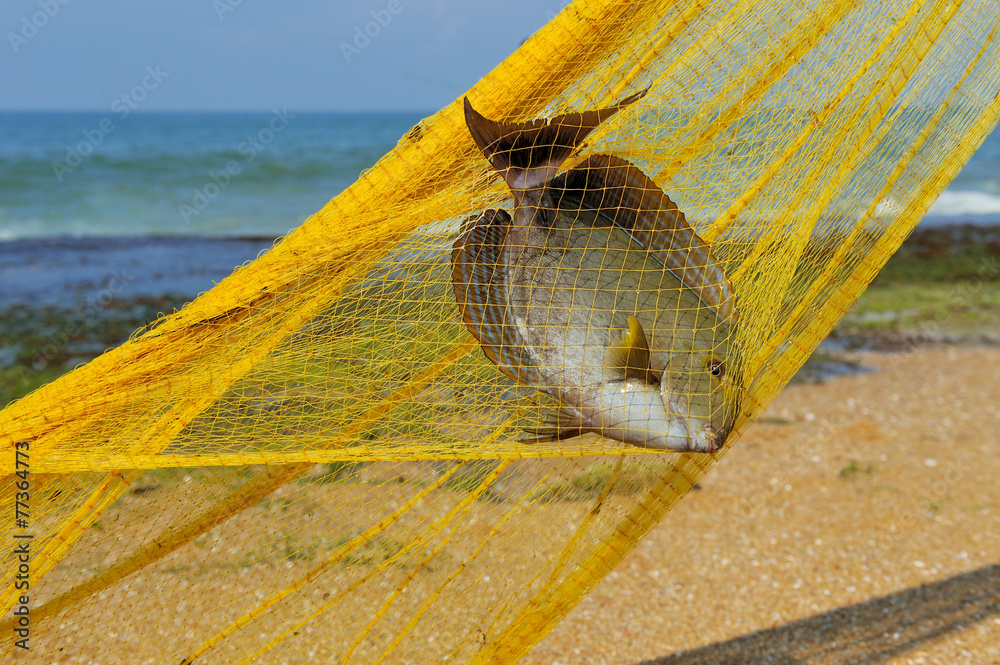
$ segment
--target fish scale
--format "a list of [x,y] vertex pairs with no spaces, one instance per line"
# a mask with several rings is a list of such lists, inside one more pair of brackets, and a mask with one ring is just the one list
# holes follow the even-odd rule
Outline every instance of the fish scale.
[[716,315],[646,250],[633,241],[625,231],[612,226],[595,227],[578,219],[588,213],[559,215],[569,223],[564,227],[557,225],[546,234],[540,233],[539,244],[548,260],[545,265],[522,267],[509,289],[508,304],[533,361],[544,376],[554,377],[551,385],[566,390],[603,383],[607,347],[628,328],[627,316],[636,316],[647,334],[652,370],[662,373],[671,355],[683,348],[690,348],[697,331],[707,331],[697,340],[703,348],[711,349],[717,346],[711,332]]

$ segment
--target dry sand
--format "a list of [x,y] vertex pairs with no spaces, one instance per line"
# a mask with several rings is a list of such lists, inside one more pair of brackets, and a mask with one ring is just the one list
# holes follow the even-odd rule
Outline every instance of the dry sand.
[[[529,664],[705,665],[774,663],[780,665],[945,663],[1000,664],[1000,347],[922,348],[910,353],[865,353],[856,359],[880,371],[833,379],[819,385],[791,385],[704,481],[523,662]],[[43,636],[27,662],[87,662],[105,652],[108,636],[117,639],[115,655],[130,662],[158,662],[164,639],[197,645],[288,582],[316,566],[306,556],[283,562],[249,595],[240,559],[255,549],[262,562],[245,574],[262,574],[269,559],[286,558],[296,523],[285,511],[293,494],[318,490],[294,483],[201,538],[204,542],[171,554],[157,571],[143,572],[83,608],[87,620],[67,620]],[[232,487],[239,470],[216,469],[182,501],[169,500],[183,485],[168,485],[154,494],[130,495],[119,509],[139,516],[169,507],[192,510]],[[62,569],[68,577],[59,589],[94,572],[111,543],[103,529],[91,529],[96,549],[80,548]],[[328,662],[339,642],[286,642],[287,653],[262,658],[260,662]],[[313,526],[340,519],[332,501],[313,500],[308,509]],[[355,573],[337,569],[326,582],[302,592],[305,605]],[[232,662],[245,640],[220,642],[204,662]],[[385,484],[345,486],[390,501]],[[114,622],[125,598],[131,617],[144,617],[125,627]],[[162,608],[183,608],[164,621]],[[321,619],[334,625],[342,619],[330,612]],[[411,610],[401,601],[394,611],[401,617]],[[464,495],[444,492],[441,500],[455,501]],[[116,539],[120,547],[132,546],[131,536]],[[502,510],[495,504],[482,502],[479,510]],[[310,629],[329,635],[318,619]],[[411,654],[409,662],[438,662]],[[332,492],[344,486],[324,485],[319,491]],[[112,524],[118,517],[108,513],[101,523]],[[147,520],[127,520],[136,530]],[[420,585],[442,578],[418,578]]]
[[1000,664],[1000,348],[966,347],[922,348],[906,353],[863,353],[855,357],[878,372],[836,378],[820,385],[790,385],[712,473],[565,620],[524,659],[524,664],[604,664],[689,665],[763,663],[806,665],[833,664]]

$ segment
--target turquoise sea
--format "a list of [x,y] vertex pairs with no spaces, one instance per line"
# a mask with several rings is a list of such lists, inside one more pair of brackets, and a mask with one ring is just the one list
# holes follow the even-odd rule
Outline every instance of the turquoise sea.
[[138,236],[161,235],[239,236],[279,236],[302,223],[392,148],[404,133],[429,112],[356,114],[306,113],[277,109],[270,113],[171,113],[167,114],[79,113],[0,113],[0,240],[65,236]]

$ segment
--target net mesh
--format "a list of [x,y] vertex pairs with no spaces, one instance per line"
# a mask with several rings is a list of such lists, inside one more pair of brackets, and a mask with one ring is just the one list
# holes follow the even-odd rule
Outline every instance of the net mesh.
[[[668,453],[592,433],[533,442],[524,440],[578,386],[519,380],[488,357],[457,303],[452,252],[467,220],[496,209],[519,219],[510,189],[471,138],[460,99],[414,127],[358,181],[273,248],[179,311],[134,334],[130,340],[0,412],[4,506],[14,506],[18,481],[30,480],[29,527],[4,520],[10,544],[30,533],[30,653],[6,639],[1,649],[41,663],[72,655],[103,662],[514,662],[547,633],[699,480],[767,405],[844,313],[994,126],[1000,111],[997,31],[1000,15],[993,0],[823,0],[611,2],[577,0],[467,93],[483,117],[512,123],[601,108],[648,87],[647,95],[598,125],[561,171],[577,170],[596,154],[625,159],[674,201],[723,271],[737,299],[740,321],[724,334],[739,355],[740,377],[725,399],[733,428],[721,453]],[[636,314],[648,332],[650,385],[670,374],[670,328],[629,305],[603,322],[604,345],[628,336],[624,314]],[[4,635],[18,627],[19,560],[12,552],[3,570]],[[705,298],[690,300],[691,281],[675,280],[659,312],[690,306],[721,317]],[[620,230],[604,218],[604,244],[576,231],[583,217],[578,204],[568,226],[581,254],[609,253],[607,236]],[[674,396],[693,410],[704,394],[675,387]],[[608,292],[623,297],[645,290],[641,280]],[[15,476],[18,441],[31,472]],[[721,326],[713,326],[708,346],[718,348]],[[649,250],[633,237],[626,251]]]

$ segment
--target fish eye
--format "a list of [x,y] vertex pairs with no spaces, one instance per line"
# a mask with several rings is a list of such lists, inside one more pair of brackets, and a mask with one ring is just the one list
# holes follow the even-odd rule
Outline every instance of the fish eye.
[[723,378],[725,375],[725,365],[723,362],[712,359],[705,365],[711,375],[717,378]]

